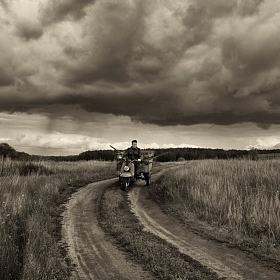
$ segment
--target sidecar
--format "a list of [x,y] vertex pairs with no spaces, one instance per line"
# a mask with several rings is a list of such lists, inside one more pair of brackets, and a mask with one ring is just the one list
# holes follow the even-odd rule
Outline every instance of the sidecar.
[[149,186],[151,182],[151,173],[153,165],[153,163],[154,151],[150,150],[142,150],[142,159],[141,163],[140,170],[139,170],[142,175],[143,173],[144,180],[146,181],[146,185]]
[[127,159],[123,157],[123,153],[119,151],[116,157],[117,161],[117,171],[120,184],[123,190],[126,190],[129,185],[130,185],[137,180],[144,180],[146,181],[146,185],[149,186],[151,181],[151,174],[154,152],[155,151],[147,150],[142,150],[142,156],[141,160],[137,160],[133,161]]

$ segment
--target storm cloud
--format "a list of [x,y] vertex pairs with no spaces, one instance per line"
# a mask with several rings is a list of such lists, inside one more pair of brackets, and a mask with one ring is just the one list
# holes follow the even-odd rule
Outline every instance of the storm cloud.
[[52,24],[66,20],[75,20],[73,21],[79,20],[86,15],[86,14],[85,10],[87,6],[95,2],[93,1],[95,0],[78,0],[80,1],[72,0],[50,0],[50,1],[43,3],[42,6],[40,13],[40,17],[43,24]]
[[278,0],[225,1],[221,0],[175,1],[136,1],[90,0],[76,1],[70,0],[42,1],[38,4],[25,0],[18,1],[24,7],[32,12],[28,18],[13,2],[9,4],[2,0],[1,21],[10,23],[0,27],[0,38],[6,38],[1,48],[0,58],[3,62],[0,67],[0,110],[8,112],[38,112],[52,114],[48,109],[50,105],[63,106],[62,115],[71,115],[72,105],[78,106],[85,111],[128,116],[135,122],[148,123],[162,126],[189,125],[205,123],[223,125],[252,122],[263,128],[280,123],[280,55],[279,16],[280,8]]
[[22,20],[18,22],[16,27],[20,36],[24,39],[28,41],[28,40],[35,39],[35,40],[40,38],[43,34],[43,29],[41,25],[37,22],[34,22],[26,20]]

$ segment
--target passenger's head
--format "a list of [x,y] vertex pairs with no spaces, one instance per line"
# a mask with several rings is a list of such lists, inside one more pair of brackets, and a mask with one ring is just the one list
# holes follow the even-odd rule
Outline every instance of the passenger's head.
[[137,140],[132,140],[132,147],[135,148],[137,147]]

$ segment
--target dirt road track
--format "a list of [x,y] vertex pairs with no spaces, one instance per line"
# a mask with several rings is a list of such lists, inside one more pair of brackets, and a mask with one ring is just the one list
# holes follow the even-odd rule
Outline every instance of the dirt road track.
[[[89,185],[75,193],[70,200],[64,213],[62,234],[64,243],[68,244],[69,256],[76,267],[71,279],[96,279],[101,280],[114,279],[118,280],[127,279],[155,279],[153,274],[145,271],[139,266],[129,261],[125,255],[115,247],[99,226],[99,205],[101,196],[104,190],[117,179],[111,179]],[[229,248],[226,244],[218,243],[214,241],[205,240],[181,225],[178,221],[162,212],[157,204],[150,198],[146,187],[144,187],[142,182],[129,189],[128,196],[131,202],[132,210],[147,230],[164,239],[178,248],[183,253],[188,255],[214,271],[220,276],[232,280],[280,280],[280,272],[264,267],[262,262],[235,248]]]
[[93,279],[102,280],[143,279],[154,279],[153,275],[148,272],[143,271],[141,267],[130,262],[124,255],[124,254],[115,248],[98,225],[98,213],[99,201],[102,193],[106,187],[117,179],[112,179],[97,183],[91,184],[75,193],[70,200],[64,213],[63,218],[62,241],[68,244],[69,256],[72,261],[76,266],[76,268],[71,279]]
[[239,250],[234,248],[230,248],[224,244],[203,239],[180,225],[180,223],[173,218],[165,215],[155,203],[150,198],[146,188],[138,186],[131,188],[129,194],[129,198],[131,202],[132,210],[147,230],[166,240],[170,243],[179,248],[181,252],[188,255],[214,271],[220,276],[232,280],[240,279],[253,280],[280,280],[280,273],[272,269],[262,266],[262,263]]

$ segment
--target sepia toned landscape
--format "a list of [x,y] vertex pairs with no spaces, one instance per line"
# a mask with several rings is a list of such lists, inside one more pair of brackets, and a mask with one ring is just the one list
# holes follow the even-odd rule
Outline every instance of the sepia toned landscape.
[[[242,158],[236,159],[183,160],[159,162],[155,159],[153,163],[151,185],[146,187],[143,181],[136,181],[124,192],[116,175],[117,162],[100,160],[61,161],[47,160],[18,160],[8,158],[7,151],[1,162],[1,247],[0,264],[1,279],[95,279],[157,279],[279,279],[280,271],[280,232],[279,221],[280,201],[278,176],[280,165],[278,160]],[[103,156],[116,152],[108,150]],[[9,151],[17,152],[10,147]]]
[[194,280],[280,280],[280,81],[280,0],[78,0],[0,0],[0,280],[129,280],[133,279]]

